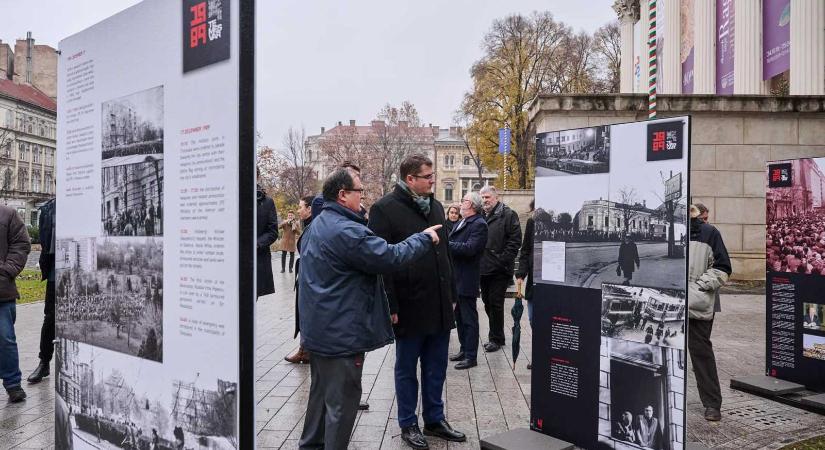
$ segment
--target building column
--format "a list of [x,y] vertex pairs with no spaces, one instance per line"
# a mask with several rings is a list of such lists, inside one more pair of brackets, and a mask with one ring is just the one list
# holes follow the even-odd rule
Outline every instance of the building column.
[[694,4],[694,21],[695,25],[694,36],[694,94],[715,94],[716,52],[716,0],[696,0]]
[[767,94],[764,90],[765,86],[762,79],[763,68],[762,59],[762,11],[761,2],[750,0],[735,0],[734,6],[735,14],[735,34],[734,41],[735,45],[734,72],[734,95],[752,95]]
[[659,4],[663,6],[664,11],[657,11],[657,21],[663,21],[664,28],[663,32],[664,36],[663,47],[661,56],[657,55],[658,72],[662,78],[661,90],[660,94],[681,94],[681,66],[680,49],[681,45],[680,22],[680,0],[662,0]]
[[821,0],[791,0],[790,43],[790,95],[825,95],[825,33],[825,3]]
[[620,81],[620,93],[633,93],[634,89],[633,83],[634,81],[634,25],[639,19],[639,0],[615,0],[613,7],[619,19],[620,24],[621,46]]
[[650,80],[649,49],[649,29],[650,25],[649,10],[649,6],[647,0],[640,1],[640,18],[639,23],[641,40],[639,57],[640,73],[640,78],[638,87],[635,93],[643,93],[647,95],[649,91]]

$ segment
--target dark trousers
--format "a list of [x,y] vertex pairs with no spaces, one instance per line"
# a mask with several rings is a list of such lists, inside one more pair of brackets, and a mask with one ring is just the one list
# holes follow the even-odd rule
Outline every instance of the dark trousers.
[[422,336],[396,338],[395,384],[396,390],[399,427],[403,428],[418,424],[416,409],[418,402],[418,388],[417,369],[419,358],[421,362],[421,388],[422,414],[425,424],[436,423],[445,419],[442,396],[443,388],[446,377],[450,331],[444,331],[439,333]]
[[475,361],[477,358],[477,354],[479,343],[479,324],[478,313],[476,307],[476,298],[470,297],[459,296],[458,301],[455,307],[455,316],[459,341],[461,345],[460,350],[465,355],[465,359]]
[[480,279],[481,295],[485,310],[489,320],[489,327],[488,340],[501,346],[505,346],[504,325],[504,298],[508,283],[511,277],[507,275],[495,274],[497,275],[483,275]]
[[46,286],[46,292],[44,308],[44,321],[41,330],[39,359],[47,363],[51,361],[54,352],[55,326],[55,283],[49,279]]
[[348,357],[329,358],[312,353],[310,359],[311,384],[303,430],[299,443],[299,449],[347,449],[358,411],[362,391],[361,380],[364,358],[364,353]]
[[283,251],[281,252],[282,256],[281,260],[282,264],[282,272],[286,271],[285,270],[286,262],[286,256],[288,252],[289,254],[289,269],[291,273],[293,266],[294,262],[294,258],[295,252],[289,252]]
[[689,326],[688,347],[701,401],[705,407],[721,408],[722,398],[715,357],[710,337],[714,320],[709,321],[689,319]]

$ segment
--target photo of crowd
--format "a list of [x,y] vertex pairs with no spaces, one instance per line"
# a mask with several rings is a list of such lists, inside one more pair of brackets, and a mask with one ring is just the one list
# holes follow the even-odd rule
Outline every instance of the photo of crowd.
[[135,155],[157,155],[163,153],[164,122],[164,97],[163,86],[158,86],[105,102],[101,105],[102,127],[102,158],[104,162],[104,167],[121,164],[117,159]]
[[809,334],[803,334],[803,351],[802,353],[804,357],[821,360],[825,361],[825,336],[817,336]]
[[659,289],[602,283],[602,306],[601,333],[603,337],[617,338],[654,345],[683,349],[685,340],[685,324],[686,304],[684,291],[667,289]]
[[592,127],[536,134],[536,177],[604,173],[610,172],[610,126]]
[[151,156],[125,157],[126,161],[143,161],[114,166],[104,167],[102,171],[102,200],[101,207],[102,231],[105,236],[163,236],[163,159]]

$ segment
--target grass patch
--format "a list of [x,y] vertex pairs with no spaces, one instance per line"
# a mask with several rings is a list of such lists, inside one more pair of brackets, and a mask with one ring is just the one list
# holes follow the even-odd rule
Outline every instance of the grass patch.
[[780,450],[820,450],[825,449],[825,435],[802,441],[782,447]]
[[41,280],[41,274],[40,270],[34,269],[24,269],[20,275],[16,278],[16,285],[21,297],[17,303],[22,304],[45,300],[46,282]]

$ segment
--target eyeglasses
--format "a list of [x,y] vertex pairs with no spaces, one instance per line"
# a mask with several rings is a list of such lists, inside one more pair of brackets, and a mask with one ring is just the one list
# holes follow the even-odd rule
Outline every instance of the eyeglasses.
[[359,188],[361,189],[342,189],[343,191],[348,192],[357,192],[363,194],[363,192],[366,190],[363,188]]
[[434,179],[435,173],[431,173],[427,175],[412,175],[413,177],[418,178],[430,180]]

